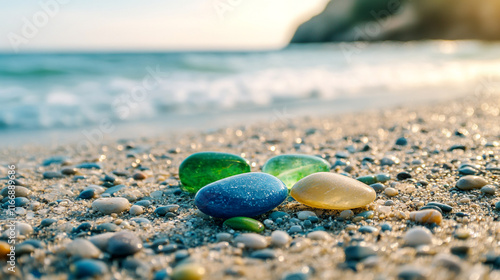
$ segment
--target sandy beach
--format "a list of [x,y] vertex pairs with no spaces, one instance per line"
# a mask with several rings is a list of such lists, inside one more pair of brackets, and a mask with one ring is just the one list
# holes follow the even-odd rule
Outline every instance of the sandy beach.
[[[8,260],[11,221],[17,222],[15,273],[2,261],[2,279],[79,279],[89,275],[102,279],[428,279],[500,279],[500,249],[498,242],[500,234],[498,194],[500,183],[500,97],[496,95],[471,95],[457,100],[396,108],[318,117],[290,117],[215,130],[211,132],[167,133],[158,137],[104,142],[84,149],[73,143],[51,148],[42,146],[2,149],[0,176],[4,178],[2,188],[7,187],[8,170],[15,170],[16,195],[24,197],[12,216],[7,211],[9,196],[2,198],[0,258]],[[188,155],[203,151],[217,151],[238,155],[248,160],[252,172],[259,172],[268,159],[279,154],[305,154],[321,157],[330,163],[332,172],[355,178],[368,175],[389,174],[391,179],[372,187],[377,191],[376,200],[365,207],[344,211],[316,209],[302,204],[289,197],[276,209],[254,218],[265,225],[265,230],[259,233],[266,245],[258,248],[236,242],[238,236],[248,232],[225,227],[222,220],[205,215],[196,208],[193,195],[180,189],[179,166]],[[105,214],[91,205],[100,197],[122,197],[129,201],[117,213]],[[427,208],[443,215],[439,224],[412,219],[410,213],[427,206],[429,202],[438,202],[445,206]],[[118,256],[105,244],[118,232],[128,232],[131,241],[118,250],[131,251]],[[457,188],[457,181],[466,176],[478,176],[487,183],[479,187],[466,180],[465,187]],[[81,259],[98,260],[101,265],[82,263]],[[289,241],[285,235],[271,237],[275,231],[282,231],[290,236]],[[160,206],[169,206],[165,213],[155,212]],[[411,235],[410,230],[418,227],[427,228]]]

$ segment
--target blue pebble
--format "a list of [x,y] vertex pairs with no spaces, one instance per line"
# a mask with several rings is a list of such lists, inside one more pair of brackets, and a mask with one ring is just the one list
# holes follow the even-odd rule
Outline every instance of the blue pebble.
[[108,273],[108,267],[104,262],[96,260],[85,259],[75,262],[72,267],[72,273],[74,277],[78,279],[83,278],[90,278],[99,276],[100,277],[104,277],[104,275]]
[[142,206],[147,208],[147,207],[151,206],[152,202],[149,200],[142,200],[135,203],[135,205],[137,205]]
[[24,197],[16,197],[13,201],[15,202],[12,204],[10,202],[10,200],[9,200],[3,204],[3,208],[9,208],[10,205],[13,205],[16,207],[22,207],[26,206],[29,202],[29,199],[28,199]]
[[44,160],[42,164],[44,166],[48,166],[52,164],[60,164],[68,160],[68,157],[64,156],[54,156]]
[[157,271],[154,275],[153,280],[168,280],[169,278],[169,274],[167,270],[168,269],[163,269],[159,271]]
[[95,190],[93,189],[88,189],[83,191],[79,194],[78,198],[81,199],[89,199],[94,198],[95,194]]
[[397,139],[395,144],[401,146],[406,146],[408,143],[407,139],[403,137]]
[[362,226],[357,230],[361,233],[372,233],[377,232],[377,228],[376,228],[372,226]]
[[379,182],[383,183],[388,181],[392,178],[391,177],[389,174],[382,173],[380,174],[374,175],[376,176],[376,180]]
[[82,163],[78,165],[77,164],[76,168],[85,169],[102,169],[101,165],[100,165],[96,163]]
[[220,218],[243,217],[254,217],[265,213],[273,209],[282,203],[288,197],[288,189],[282,181],[271,175],[263,173],[245,173],[226,178],[212,183],[199,190],[195,197],[195,203],[199,210],[207,215]]
[[381,229],[383,232],[386,231],[392,231],[392,226],[386,223],[382,223],[384,224],[381,224]]
[[282,219],[286,217],[290,217],[289,216],[287,213],[280,211],[274,211],[276,212],[272,212],[269,216],[269,217],[271,220],[275,221],[279,218],[283,218]]
[[121,185],[117,185],[109,188],[105,191],[103,192],[106,194],[110,194],[112,196],[117,192],[126,187],[125,185],[119,184]]

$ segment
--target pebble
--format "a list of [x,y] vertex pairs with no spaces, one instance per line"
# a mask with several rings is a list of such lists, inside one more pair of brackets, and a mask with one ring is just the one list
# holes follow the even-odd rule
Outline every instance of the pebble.
[[43,178],[46,179],[55,179],[62,178],[63,176],[63,174],[59,172],[51,171],[47,171],[43,173]]
[[450,252],[454,255],[456,255],[462,257],[467,256],[470,252],[470,247],[466,245],[462,245],[460,246],[454,246],[450,248]]
[[500,201],[499,201],[495,203],[495,210],[500,211]]
[[308,176],[302,179],[292,187],[290,194],[295,200],[311,207],[326,209],[331,209],[344,210],[362,207],[374,201],[376,197],[375,191],[367,185],[356,180],[342,175],[324,172],[320,172]]
[[488,184],[488,180],[487,182],[484,178],[478,176],[468,175],[461,178],[457,181],[456,186],[459,189],[464,190],[468,190],[479,189],[484,186]]
[[494,195],[496,191],[496,190],[495,186],[491,185],[485,185],[487,186],[483,186],[480,190],[483,194],[490,195]]
[[397,180],[401,181],[412,178],[411,174],[410,174],[407,172],[402,172],[398,173],[396,177],[397,179]]
[[70,159],[66,156],[52,156],[52,157],[45,159],[42,163],[43,166],[48,166],[54,164],[61,164],[68,161]]
[[429,209],[427,210],[423,210],[410,212],[410,219],[417,222],[422,223],[431,223],[440,224],[442,221],[442,214],[438,211],[433,209]]
[[142,249],[143,245],[142,241],[137,237],[134,233],[126,231],[122,231],[115,234],[110,238],[109,238],[107,247],[106,251],[114,256],[120,256],[122,257],[134,254]]
[[108,245],[109,239],[115,234],[111,232],[105,232],[107,233],[98,234],[90,237],[89,240],[89,241],[102,251],[106,251],[106,249]]
[[421,227],[415,227],[407,231],[404,237],[404,241],[407,246],[416,247],[423,245],[428,245],[432,244],[432,234],[427,228]]
[[220,233],[216,234],[216,241],[219,242],[228,242],[232,240],[233,236],[229,233]]
[[378,233],[379,231],[376,227],[365,225],[366,226],[362,226],[357,230],[361,233]]
[[154,213],[160,216],[164,216],[168,213],[171,212],[175,212],[179,209],[179,205],[167,205],[165,206],[161,206],[155,209]]
[[346,220],[352,218],[354,216],[354,212],[351,210],[344,210],[339,214],[339,218]]
[[433,265],[438,267],[442,267],[447,269],[451,272],[458,274],[460,274],[462,270],[462,265],[460,259],[456,256],[448,254],[442,253],[435,256],[432,262]]
[[272,249],[264,249],[256,251],[255,251],[250,254],[250,257],[253,258],[261,259],[265,260],[278,258],[277,257],[278,255],[276,251]]
[[258,233],[263,231],[265,228],[263,224],[259,221],[246,217],[232,217],[234,218],[227,219],[223,224],[228,227],[235,230],[244,230],[256,232]]
[[146,174],[145,174],[141,172],[138,172],[136,173],[131,177],[135,180],[143,180],[147,178]]
[[85,169],[102,169],[101,165],[100,165],[96,163],[82,163],[78,165],[77,164],[76,168]]
[[388,231],[392,231],[392,227],[391,225],[387,223],[384,223],[380,225],[382,233],[383,232]]
[[47,218],[42,220],[40,226],[43,227],[47,227],[51,225],[56,222],[58,221],[56,220],[51,218]]
[[94,258],[98,258],[100,256],[101,252],[94,244],[89,241],[85,239],[79,239],[81,238],[77,239],[76,239],[70,243],[66,246],[66,252],[71,256],[84,259]]
[[130,214],[134,216],[137,216],[143,214],[145,212],[144,207],[137,205],[132,205],[129,211]]
[[418,267],[408,266],[404,266],[406,267],[401,268],[398,273],[397,276],[399,280],[426,280],[427,278],[427,274],[426,270],[423,269]]
[[405,137],[401,137],[397,139],[395,143],[396,145],[401,146],[406,146],[408,143],[407,139]]
[[119,213],[129,209],[130,208],[130,204],[128,200],[124,198],[118,197],[114,198],[100,198],[96,200],[92,203],[92,208],[105,214]]
[[17,222],[15,228],[17,233],[21,235],[27,236],[31,234],[33,232],[33,228],[28,224],[27,223]]
[[370,187],[374,189],[377,192],[383,192],[381,191],[385,190],[386,186],[384,184],[380,183],[374,183],[376,184],[371,184]]
[[293,154],[287,154],[285,155],[279,155],[271,158],[266,162],[262,168],[262,172],[270,174],[278,178],[286,184],[287,188],[291,188],[296,182],[309,175],[318,172],[328,172],[330,169],[330,164],[325,160],[319,157],[309,155]]
[[384,194],[390,197],[393,197],[398,195],[399,193],[400,192],[396,189],[391,187],[387,187],[384,191]]
[[228,177],[239,174],[250,172],[250,167],[246,160],[239,156],[227,153],[213,152],[201,152],[190,155],[182,162],[179,168],[179,175],[182,185],[182,189],[191,193],[195,193],[203,187],[209,184]]
[[76,175],[78,173],[77,169],[73,168],[63,168],[60,172],[64,175],[68,176],[72,175]]
[[255,233],[245,233],[238,235],[234,240],[234,244],[241,243],[246,247],[244,248],[253,249],[263,249],[267,247],[268,243],[265,237],[262,236]]
[[271,235],[271,245],[275,247],[283,247],[287,245],[290,241],[291,237],[290,238],[289,234],[284,231],[278,230],[274,231],[273,231]]
[[443,211],[441,212],[447,213],[451,212],[453,209],[453,207],[446,204],[435,202],[430,202],[426,205],[431,206],[435,206],[441,209]]
[[312,240],[330,240],[331,238],[331,237],[327,232],[320,230],[316,231],[314,231],[307,234],[307,237]]
[[345,248],[344,249],[346,262],[351,261],[357,262],[362,261],[367,258],[373,256],[377,256],[376,252],[373,248],[369,246],[359,245],[352,245]]
[[316,214],[314,212],[310,211],[301,211],[297,213],[297,218],[301,220],[306,220],[310,217],[316,217]]
[[27,197],[31,192],[30,190],[22,186],[11,185],[13,186],[11,187],[6,187],[4,188],[0,191],[0,195],[4,197],[8,197],[10,191],[10,195],[14,194],[15,197]]
[[77,279],[84,279],[100,277],[103,278],[108,274],[108,268],[105,262],[97,260],[83,259],[85,260],[80,260],[71,265],[71,272],[73,276]]
[[273,209],[284,201],[288,195],[288,190],[284,183],[275,177],[265,173],[245,173],[220,180],[210,184],[199,190],[195,197],[195,203],[200,211],[210,216],[219,218],[244,217],[252,217],[260,215]]
[[356,216],[356,217],[360,217],[364,219],[369,219],[373,218],[375,213],[373,212],[375,211],[367,210],[369,211],[364,211],[360,213],[357,215]]
[[78,197],[80,199],[91,199],[95,197],[96,195],[95,190],[93,189],[86,189],[81,192]]
[[125,188],[126,188],[126,186],[121,184],[119,185],[118,185],[111,187],[107,189],[102,193],[107,194],[111,194],[109,195],[114,196],[114,194]]
[[192,263],[187,263],[185,264],[181,264],[175,267],[173,270],[171,277],[172,280],[199,280],[203,279],[206,273],[206,271],[204,267],[198,264]]
[[10,253],[10,246],[7,242],[1,241],[0,242],[0,259],[3,260],[7,260],[9,257],[6,255]]
[[292,225],[288,231],[290,233],[299,233],[303,231],[303,230],[302,226],[298,225],[293,225],[293,227]]

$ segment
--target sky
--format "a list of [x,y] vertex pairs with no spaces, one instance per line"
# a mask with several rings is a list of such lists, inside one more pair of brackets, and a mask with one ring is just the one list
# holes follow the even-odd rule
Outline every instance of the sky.
[[83,1],[71,0],[42,0],[38,1],[20,0],[13,1],[0,0],[0,52],[54,51],[145,50],[178,50],[271,49],[283,47],[287,44],[297,26],[322,10],[329,0],[142,0],[87,0]]

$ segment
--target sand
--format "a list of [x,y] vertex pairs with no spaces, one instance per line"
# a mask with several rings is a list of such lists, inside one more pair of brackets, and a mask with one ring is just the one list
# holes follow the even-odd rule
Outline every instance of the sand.
[[[497,240],[500,236],[499,212],[495,209],[500,181],[500,99],[498,95],[472,95],[465,98],[448,102],[329,116],[298,118],[288,117],[208,132],[166,133],[162,137],[135,139],[131,130],[129,140],[109,141],[85,150],[79,150],[76,144],[51,148],[35,146],[1,150],[2,157],[1,177],[7,176],[8,164],[15,164],[17,176],[31,192],[28,205],[15,216],[16,221],[30,224],[34,230],[29,236],[18,236],[18,245],[24,238],[40,240],[44,246],[17,257],[16,274],[6,274],[6,265],[2,262],[3,278],[33,279],[35,275],[43,279],[66,279],[71,275],[70,266],[78,259],[67,255],[66,245],[76,238],[87,238],[97,233],[89,231],[75,233],[73,229],[85,221],[93,224],[114,223],[122,230],[129,230],[142,239],[145,248],[126,259],[114,259],[104,252],[98,258],[108,264],[111,274],[102,275],[102,279],[152,279],[156,272],[165,269],[169,272],[180,263],[191,262],[205,268],[204,279],[284,279],[289,273],[302,272],[307,279],[392,279],[403,278],[405,270],[417,270],[414,274],[433,279],[498,279],[500,274],[491,263],[500,252]],[[370,209],[375,212],[374,218],[366,220],[339,218],[340,211],[313,209],[288,199],[273,211],[282,211],[290,215],[280,224],[266,220],[271,212],[255,218],[266,223],[266,230],[260,234],[269,239],[274,230],[288,231],[293,225],[302,225],[302,232],[293,233],[291,243],[282,248],[269,247],[277,257],[266,260],[249,257],[254,251],[230,242],[216,240],[217,233],[228,233],[234,237],[240,232],[223,227],[221,220],[211,218],[198,211],[194,205],[193,196],[179,190],[178,167],[184,158],[198,151],[220,151],[240,155],[249,161],[253,171],[258,172],[268,158],[278,154],[299,153],[322,156],[332,164],[332,172],[343,173],[354,178],[365,175],[387,173],[393,178],[384,184],[397,190],[397,195],[390,197],[383,192],[378,193],[376,200],[365,208],[353,209],[354,215]],[[105,215],[91,209],[93,200],[76,199],[81,191],[89,185],[102,185],[104,176],[116,170],[121,172],[117,182],[126,186],[113,195],[126,198],[133,203],[144,199],[153,201],[143,214],[134,217],[127,211],[117,214]],[[463,162],[476,165],[476,173],[488,181],[496,194],[486,194],[480,190],[459,191],[455,185],[460,176],[458,169]],[[433,200],[453,206],[452,213],[444,213],[441,225],[419,224],[409,219],[409,213],[419,209]],[[418,248],[404,246],[404,234],[411,228],[418,225],[429,227],[433,235],[433,244]],[[353,244],[372,246],[377,255],[356,263],[345,263],[344,247]],[[56,179],[43,179],[43,173],[74,166],[83,162],[97,162],[103,169],[77,169],[78,174]],[[180,248],[177,252],[156,254],[150,247],[152,242],[164,237]],[[297,219],[297,211],[313,211],[320,220],[309,227]],[[159,205],[179,205],[179,209],[162,218],[153,213]],[[305,235],[318,228],[326,231],[331,238],[327,240],[312,240]],[[43,166],[42,161],[53,156],[67,156],[66,162]],[[373,225],[379,232],[362,234],[357,230],[364,225]],[[402,171],[408,172],[413,178],[399,181],[395,177]],[[40,227],[41,220],[48,218],[56,219],[55,223],[47,227]],[[409,141],[407,146],[395,146],[396,139],[404,136]],[[383,158],[392,158],[396,163],[390,166],[379,164]],[[148,177],[144,180],[135,180],[131,177],[140,171]],[[2,232],[7,231],[6,213],[2,213]],[[151,224],[137,223],[131,218],[147,218]],[[383,222],[391,226],[391,231],[380,231]],[[468,251],[466,255],[456,256],[450,253],[453,247],[453,252]],[[449,150],[455,145],[464,145],[459,149]]]

